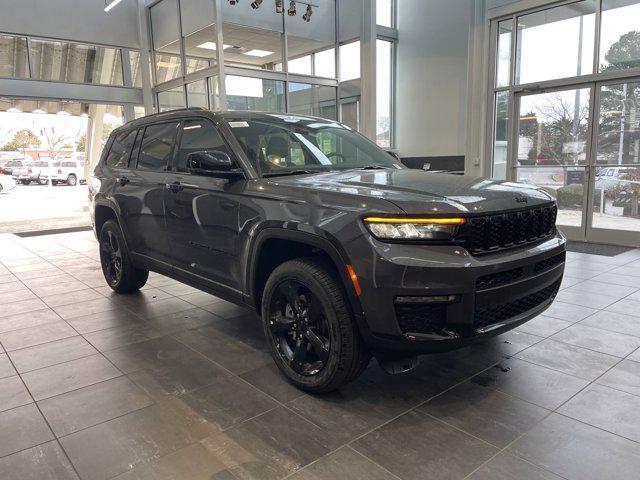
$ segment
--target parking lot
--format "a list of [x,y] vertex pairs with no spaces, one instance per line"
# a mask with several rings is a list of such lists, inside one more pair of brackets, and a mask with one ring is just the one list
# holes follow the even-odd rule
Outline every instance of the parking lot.
[[90,225],[90,217],[88,211],[88,193],[86,185],[69,186],[65,185],[50,186],[46,185],[30,184],[32,185],[18,185],[12,190],[0,193],[0,233],[12,233],[78,226]]

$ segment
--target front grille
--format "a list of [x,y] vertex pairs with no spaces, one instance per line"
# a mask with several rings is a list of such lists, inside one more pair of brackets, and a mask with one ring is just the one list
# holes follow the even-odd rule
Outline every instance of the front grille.
[[515,317],[539,306],[548,300],[554,298],[558,291],[561,282],[560,280],[534,293],[509,302],[477,308],[475,309],[474,324],[474,328],[482,328]]
[[401,304],[395,303],[396,318],[403,333],[417,333],[430,334],[443,329],[446,319],[446,304]]
[[515,269],[510,270],[487,275],[478,278],[476,282],[476,289],[481,290],[513,282],[523,277],[524,275],[524,268],[520,267]]
[[563,252],[562,253],[536,263],[532,266],[520,267],[509,270],[486,275],[479,277],[476,281],[476,290],[483,290],[511,283],[527,276],[544,272],[564,262],[567,253]]
[[558,209],[554,206],[550,206],[533,208],[521,211],[470,218],[468,222],[469,242],[468,248],[472,254],[490,253],[540,240],[555,233],[555,223]]
[[534,272],[536,273],[544,271],[554,267],[559,264],[563,263],[566,258],[566,253],[562,251],[562,253],[542,261],[535,264],[534,268]]

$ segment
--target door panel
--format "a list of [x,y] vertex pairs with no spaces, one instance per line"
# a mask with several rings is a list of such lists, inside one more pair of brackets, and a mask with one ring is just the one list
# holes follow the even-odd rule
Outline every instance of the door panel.
[[240,275],[238,268],[239,206],[237,193],[243,189],[244,179],[231,180],[222,173],[198,174],[191,173],[188,163],[189,155],[199,151],[227,155],[233,160],[232,153],[215,127],[208,119],[184,121],[179,141],[179,148],[175,158],[173,171],[167,176],[167,186],[164,191],[168,235],[172,250],[171,261],[176,268],[201,277],[207,280],[236,289],[240,289]]
[[138,134],[139,153],[131,158],[129,173],[120,176],[116,187],[118,201],[120,205],[122,217],[130,239],[130,247],[133,252],[150,257],[154,260],[168,264],[170,248],[166,227],[164,201],[164,193],[167,176],[166,168],[170,162],[179,122],[147,126],[143,134]]

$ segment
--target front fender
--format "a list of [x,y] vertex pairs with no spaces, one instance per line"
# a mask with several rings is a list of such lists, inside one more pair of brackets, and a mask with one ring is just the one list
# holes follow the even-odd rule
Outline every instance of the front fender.
[[311,225],[292,222],[284,222],[270,221],[259,225],[252,234],[244,260],[246,265],[245,293],[248,303],[257,304],[255,279],[259,254],[265,241],[272,239],[279,239],[295,241],[306,244],[324,251],[330,258],[339,274],[345,289],[352,310],[359,322],[363,319],[363,310],[346,266],[350,264],[348,256],[338,241],[329,233]]

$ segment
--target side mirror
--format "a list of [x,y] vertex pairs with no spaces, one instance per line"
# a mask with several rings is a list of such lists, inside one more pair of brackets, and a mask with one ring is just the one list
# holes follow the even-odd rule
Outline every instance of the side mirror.
[[233,163],[229,155],[225,152],[214,150],[208,151],[204,150],[191,153],[187,156],[187,167],[188,171],[195,173],[220,172],[227,172],[233,169]]
[[212,150],[193,152],[187,156],[187,171],[192,174],[216,177],[233,178],[244,177],[244,171],[239,168],[235,168],[231,157],[226,153],[222,151]]

